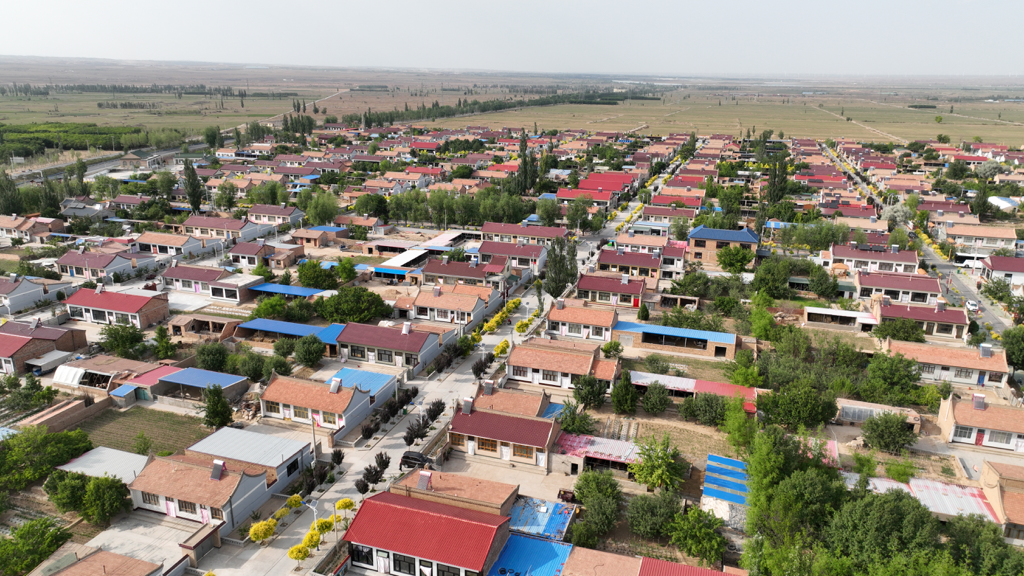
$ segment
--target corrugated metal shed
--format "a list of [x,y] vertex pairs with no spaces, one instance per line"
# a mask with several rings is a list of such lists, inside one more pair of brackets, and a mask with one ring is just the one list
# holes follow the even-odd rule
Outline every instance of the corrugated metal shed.
[[323,292],[323,290],[296,286],[285,286],[277,284],[265,283],[250,288],[251,290],[268,293],[300,297],[309,297]]
[[505,576],[519,574],[533,576],[557,576],[561,574],[572,548],[571,544],[516,534],[511,534],[498,558],[492,566],[487,576]]
[[511,510],[510,530],[561,541],[577,509],[575,505],[558,502],[553,502],[527,497],[519,496]]
[[[912,492],[909,485],[886,478],[874,477],[869,479],[868,490],[875,493],[883,493],[892,490],[901,490],[911,494]],[[853,489],[859,479],[859,475],[854,472],[841,472],[844,482],[849,489]]]
[[370,395],[376,395],[384,388],[393,381],[396,380],[396,376],[391,375],[348,368],[344,368],[333,375],[332,379],[327,380],[327,384],[331,383],[334,377],[341,379],[343,387],[350,388],[356,387],[364,391],[368,391]]
[[221,373],[195,368],[186,368],[186,369],[161,377],[159,381],[182,385],[186,385],[194,387],[207,388],[213,385],[218,385],[223,388],[245,382],[247,378],[240,376]]
[[318,337],[324,343],[333,345],[337,344],[337,338],[345,328],[345,324],[332,324],[316,333]]
[[702,498],[711,498],[745,506],[747,505],[746,496],[749,492],[747,486],[748,479],[746,464],[741,461],[712,454],[709,454],[702,489]]
[[134,392],[138,387],[133,385],[128,384],[124,384],[110,393],[111,396],[122,398],[126,396],[131,393],[134,394]]
[[577,457],[589,457],[597,459],[614,461],[624,463],[632,463],[637,461],[638,446],[632,442],[592,436],[571,434],[562,432],[556,443],[559,452]]
[[102,477],[106,475],[118,478],[127,484],[131,483],[147,464],[148,456],[131,453],[105,447],[97,447],[57,468],[69,472],[76,472],[92,477]]
[[993,508],[980,488],[944,483],[931,480],[912,478],[909,483],[911,491],[918,500],[934,514],[941,519],[945,519],[959,515],[980,514],[994,523],[1000,523]]
[[722,333],[654,325],[620,321],[613,327],[613,330],[640,333],[647,333],[706,340],[710,342],[733,344],[737,341],[735,334]]
[[308,450],[309,443],[278,436],[246,431],[228,427],[224,427],[190,447],[190,450],[217,457],[275,468],[287,461],[303,450]]
[[320,327],[282,321],[266,319],[261,318],[242,323],[238,327],[266,332],[270,332],[299,337],[317,333],[324,329]]
[[634,371],[630,371],[631,382],[635,385],[639,385],[648,386],[656,381],[664,385],[667,389],[672,390],[688,392],[694,392],[694,388],[697,380],[691,378],[687,378]]

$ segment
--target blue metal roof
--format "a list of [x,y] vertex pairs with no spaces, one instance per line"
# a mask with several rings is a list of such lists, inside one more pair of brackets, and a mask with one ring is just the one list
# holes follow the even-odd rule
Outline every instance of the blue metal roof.
[[[361,390],[368,391],[370,395],[376,395],[396,377],[390,375],[348,368],[344,368],[334,374],[333,378],[340,378],[342,382],[342,387],[349,388],[357,387]],[[327,382],[329,385],[332,380],[328,378]]]
[[262,292],[294,296],[309,297],[323,292],[323,290],[296,286],[285,286],[277,284],[265,283],[251,288],[251,290]]
[[492,566],[486,576],[513,576],[520,574],[527,576],[557,576],[561,574],[572,548],[571,544],[517,534],[510,534],[498,558]]
[[245,381],[245,377],[211,371],[195,368],[187,368],[167,375],[160,378],[160,381],[192,386],[194,387],[207,388],[213,385],[218,385],[224,388]]
[[715,489],[710,487],[705,486],[703,493],[704,496],[718,499],[746,506],[747,502],[745,497],[740,495]]
[[549,199],[556,200],[557,198],[557,194],[553,193],[544,193],[539,196],[538,199]]
[[723,465],[745,470],[747,469],[746,463],[739,460],[733,459],[712,454],[708,454],[708,461],[711,463]]
[[377,266],[373,267],[374,272],[381,273],[392,274],[404,276],[406,275],[408,271],[389,268]]
[[316,226],[309,229],[311,230],[318,231],[335,232],[339,232],[347,230],[347,227],[324,226]]
[[2,440],[17,433],[18,431],[10,428],[0,427],[0,440]]
[[745,484],[741,483],[735,482],[714,476],[706,476],[704,480],[705,485],[710,485],[728,489],[743,493],[748,493],[748,490]]
[[337,338],[345,328],[345,324],[332,324],[316,333],[319,339],[327,344],[337,344]]
[[512,531],[561,540],[564,536],[571,519],[576,508],[574,505],[521,496],[517,499],[510,512],[511,519],[509,527]]
[[244,328],[267,332],[271,332],[301,337],[311,334],[315,334],[324,329],[317,326],[281,321],[266,319],[257,319],[240,324],[239,327]]
[[356,264],[355,266],[355,270],[360,271],[364,271],[369,269],[369,266],[365,265],[367,264]]
[[560,415],[564,408],[564,404],[553,403],[549,403],[541,417],[546,419],[551,418],[555,418]]
[[124,384],[119,387],[110,393],[111,396],[122,398],[126,396],[131,393],[133,394],[137,387],[133,385],[128,384]]
[[742,230],[726,230],[709,228],[703,225],[700,225],[690,231],[688,238],[693,239],[699,239],[719,241],[748,242],[754,243],[758,242],[758,235],[751,230],[746,228]]
[[708,464],[706,472],[709,475],[715,475],[736,480],[747,481],[747,475],[743,472],[722,467],[710,464]]
[[736,342],[736,336],[732,334],[697,330],[662,326],[630,322],[618,321],[612,330],[625,331],[639,333],[647,333],[707,340],[708,342],[725,343],[731,344]]

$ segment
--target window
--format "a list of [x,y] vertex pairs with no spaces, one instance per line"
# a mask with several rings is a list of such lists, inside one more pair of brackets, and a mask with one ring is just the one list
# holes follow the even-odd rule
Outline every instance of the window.
[[574,334],[578,335],[582,333],[582,325],[578,324],[568,324],[568,330],[567,330],[569,334]]
[[201,291],[205,292],[209,291],[209,284],[205,282],[200,282],[200,287]]
[[604,329],[605,328],[596,326],[592,328],[592,336],[596,338],[603,338],[603,333]]
[[934,374],[935,370],[935,366],[928,364],[920,364],[919,367],[922,375],[930,374]]
[[327,412],[322,412],[322,420],[323,424],[333,425],[337,425],[337,416],[335,413]]
[[452,433],[448,435],[451,445],[456,446],[464,446],[465,442],[465,436],[461,434]]
[[415,559],[411,557],[402,555],[394,552],[393,557],[393,571],[399,573],[414,576],[415,574]]
[[295,473],[298,469],[299,465],[299,458],[289,463],[286,469],[286,476],[290,476]]
[[513,445],[513,456],[521,458],[532,459],[534,455],[533,452],[533,448],[528,446]]
[[694,254],[694,258],[697,260],[702,260],[702,256],[703,256],[702,252],[695,252]]
[[527,367],[519,366],[512,366],[512,375],[515,377],[529,377],[529,372]]
[[376,396],[375,395],[371,395],[369,398],[369,402],[371,406],[375,404],[376,398]]
[[442,309],[436,309],[435,316],[436,320],[440,320],[447,321],[450,315],[450,311]]
[[230,290],[230,289],[224,291],[224,298],[233,300],[237,300],[238,298],[238,291],[236,290]]
[[115,313],[115,322],[118,324],[129,324],[129,318],[128,314],[120,313]]
[[543,370],[541,379],[547,381],[556,382],[558,378],[558,373],[553,371]]
[[973,435],[974,429],[971,427],[955,426],[954,433],[954,438],[969,439]]
[[955,378],[972,378],[974,371],[970,369],[965,369],[959,368],[955,370]]
[[953,325],[949,324],[938,324],[935,330],[936,334],[952,334],[953,330]]
[[872,295],[873,289],[869,287],[862,287],[860,293],[860,297],[865,298],[869,297]]
[[153,494],[146,492],[142,492],[142,499],[144,504],[150,505],[159,506],[160,503],[158,495]]
[[378,349],[377,354],[377,362],[380,363],[394,364],[394,360],[393,356],[392,351],[388,350]]
[[417,307],[416,310],[416,315],[419,316],[428,316],[428,308],[424,307]]
[[224,289],[222,288],[214,287],[211,291],[211,296],[217,298],[223,298],[224,296]]
[[894,265],[891,263],[886,263],[884,262],[879,264],[879,266],[878,270],[881,271],[893,271]]
[[1013,434],[1006,432],[992,430],[989,431],[987,441],[994,443],[1005,444],[1010,444],[1013,439]]
[[418,355],[414,354],[405,354],[405,366],[414,366],[419,363],[418,359]]
[[60,267],[60,272],[65,275],[69,274],[68,268],[69,267],[62,265]]
[[173,288],[174,283],[174,279],[169,277],[165,277],[164,280],[165,285],[169,287]]
[[224,520],[223,512],[220,508],[210,508],[211,518],[219,520]]
[[706,247],[706,241],[704,240],[694,240],[694,247],[698,247],[702,248]]
[[70,311],[70,316],[73,318],[84,319],[84,310],[79,307],[69,307]]
[[177,504],[179,512],[191,514],[197,514],[196,504],[188,501],[179,500]]
[[1002,382],[1003,378],[1003,373],[998,373],[990,372],[988,376],[988,382],[997,383]]
[[578,297],[582,299],[586,299],[590,297],[589,291],[583,290],[579,290],[577,294]]
[[278,402],[269,401],[265,401],[264,406],[267,413],[277,414],[281,414],[281,408]]
[[92,312],[93,322],[98,322],[103,323],[107,322],[106,311],[93,309]]
[[365,347],[353,345],[351,348],[351,355],[353,358],[366,359],[366,351]]
[[618,302],[621,303],[628,303],[632,302],[632,295],[628,294],[619,294],[618,297]]
[[730,242],[724,241],[719,241],[717,242],[716,243],[716,249],[722,249],[730,247]]
[[297,407],[297,406],[293,408],[293,418],[305,419],[309,419],[309,410],[304,407]]
[[182,288],[185,289],[193,289],[193,281],[189,280],[182,280]]
[[461,576],[461,570],[458,568],[445,565],[438,563],[437,566],[437,576]]
[[353,563],[374,567],[373,550],[371,547],[363,546],[356,544],[352,544],[350,547],[350,551]]
[[480,438],[478,441],[478,449],[482,451],[497,452],[497,443],[495,440],[489,439]]
[[597,299],[599,301],[606,302],[610,302],[611,298],[611,297],[610,293],[606,292],[598,292]]

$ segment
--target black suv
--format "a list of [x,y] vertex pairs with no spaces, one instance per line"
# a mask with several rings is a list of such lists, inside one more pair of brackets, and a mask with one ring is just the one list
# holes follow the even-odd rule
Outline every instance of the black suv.
[[415,468],[424,466],[428,464],[433,464],[433,460],[420,452],[412,451],[406,451],[403,455],[399,463],[399,471],[401,471],[403,467]]

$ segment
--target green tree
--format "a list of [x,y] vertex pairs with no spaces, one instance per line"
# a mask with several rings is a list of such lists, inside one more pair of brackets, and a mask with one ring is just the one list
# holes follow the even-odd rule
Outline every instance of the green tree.
[[217,429],[224,427],[233,422],[233,411],[224,394],[223,389],[218,385],[214,384],[207,387],[203,394],[204,404],[202,411],[203,413],[203,424],[210,427]]
[[628,465],[629,472],[633,474],[636,482],[646,485],[651,488],[675,489],[676,485],[682,482],[685,469],[684,464],[679,462],[680,454],[679,449],[672,445],[667,432],[660,442],[653,437],[639,443],[637,461]]
[[584,409],[595,408],[599,409],[604,404],[606,389],[594,376],[587,375],[579,378],[574,384],[573,397]]
[[[305,217],[309,223],[315,226],[319,226],[332,224],[338,214],[338,207],[337,196],[333,193],[326,190],[322,190],[312,199],[307,207]],[[368,197],[381,197],[376,195],[367,195],[360,197],[360,199]]]
[[649,319],[650,315],[649,311],[645,303],[641,303],[640,307],[637,314],[637,319],[641,321],[646,321]]
[[310,556],[310,549],[302,544],[291,546],[287,553],[289,558],[297,561],[297,569],[301,567],[302,561],[306,559]]
[[752,528],[773,547],[780,548],[791,542],[793,535],[803,534],[814,539],[820,539],[835,514],[848,498],[848,491],[842,479],[833,472],[815,468],[796,470],[771,489],[770,496],[748,509],[747,525],[748,530]]
[[689,231],[690,230],[689,221],[685,218],[674,218],[670,225],[670,233],[673,238],[678,241],[687,241]]
[[55,468],[43,484],[43,488],[50,500],[59,511],[63,513],[80,510],[89,480],[84,474],[64,471]]
[[11,539],[0,539],[0,557],[4,560],[0,565],[0,576],[20,576],[30,571],[52,554],[61,546],[71,539],[71,533],[59,525],[52,518],[39,518],[25,523],[13,530]]
[[593,434],[596,428],[596,423],[593,417],[577,405],[574,401],[566,400],[563,405],[563,409],[558,417],[561,429],[565,433],[581,435],[586,435]]
[[672,404],[668,390],[664,385],[656,381],[649,385],[642,399],[643,408],[648,414],[658,415],[665,411]]
[[310,334],[299,339],[296,343],[294,354],[294,359],[299,364],[311,368],[317,365],[323,359],[325,352],[325,344],[314,334]]
[[947,179],[954,180],[964,180],[970,173],[970,169],[964,161],[960,160],[956,160],[950,164],[946,170],[944,175]]
[[711,279],[705,272],[692,272],[688,270],[682,279],[674,280],[670,289],[670,293],[674,295],[682,295],[700,298],[706,298],[710,292],[711,284]]
[[302,287],[313,288],[323,290],[336,290],[338,287],[338,280],[337,275],[333,268],[323,268],[319,260],[310,260],[299,265],[297,270],[299,283]]
[[644,494],[632,497],[628,505],[626,515],[630,529],[633,533],[645,538],[655,538],[666,534],[670,525],[677,514],[681,512],[680,502],[678,496],[670,490],[663,490],[654,495]]
[[267,357],[263,365],[263,379],[269,381],[274,373],[284,376],[287,376],[291,374],[291,366],[284,357],[277,355],[272,355],[274,356]]
[[621,356],[623,349],[622,344],[616,339],[605,344],[601,348],[605,358],[615,358]]
[[226,364],[229,353],[228,349],[220,342],[212,343],[202,344],[196,348],[196,357],[197,367],[201,369],[217,372],[223,372]]
[[838,280],[821,266],[815,266],[811,271],[809,278],[809,289],[819,297],[825,299],[832,299],[839,293],[838,284]]
[[144,342],[146,338],[142,330],[131,324],[111,324],[104,327],[101,331],[102,338],[99,343],[104,350],[113,353],[119,357],[136,360],[146,352],[147,346]]
[[337,267],[336,270],[342,284],[347,284],[356,278],[357,272],[352,258],[341,258]]
[[727,434],[728,441],[738,452],[751,444],[757,431],[757,422],[748,415],[745,409],[745,399],[740,396],[736,396],[727,400],[722,428]]
[[291,356],[294,351],[296,342],[297,340],[293,338],[283,338],[276,341],[273,346],[274,354],[283,358]]
[[251,314],[251,318],[267,318],[271,319],[284,317],[288,308],[288,304],[283,295],[279,294],[271,297],[265,297],[259,299],[256,307]]
[[225,181],[218,186],[218,192],[214,199],[214,204],[219,208],[229,211],[235,207],[238,195],[237,185],[230,181]]
[[758,395],[756,401],[757,409],[765,414],[764,422],[768,424],[777,424],[795,431],[801,427],[813,428],[828,422],[836,416],[838,409],[834,394],[830,392],[820,392],[802,380],[788,384],[771,394]]
[[701,424],[707,426],[716,426],[724,422],[726,403],[724,398],[715,394],[705,393],[685,398],[679,406],[679,412],[682,417],[694,419]]
[[133,452],[140,455],[148,455],[152,448],[152,441],[147,437],[143,431],[140,431],[138,435],[136,435],[133,445]]
[[676,546],[686,555],[698,558],[701,565],[713,565],[720,561],[725,551],[726,540],[718,530],[725,524],[712,513],[703,510],[697,506],[692,506],[686,514],[681,513],[677,514],[674,520],[666,527],[666,531],[670,536],[671,543]]
[[177,352],[178,344],[171,341],[166,326],[160,325],[155,330],[155,340],[156,344],[154,350],[158,359],[169,359],[174,358]]
[[238,357],[236,365],[236,373],[247,378],[253,382],[257,382],[262,378],[265,361],[265,356],[255,353],[250,350]]
[[905,357],[901,354],[875,353],[867,366],[867,380],[860,388],[859,392],[862,399],[871,402],[900,406],[909,404],[916,396],[916,384],[920,378],[920,369],[917,361]]
[[389,214],[389,208],[387,198],[383,196],[375,194],[366,194],[358,198],[353,209],[356,214],[364,214],[387,221]]
[[868,445],[879,450],[894,454],[898,454],[916,442],[917,436],[908,425],[904,414],[896,412],[884,412],[870,417],[863,423],[863,436]]
[[775,299],[787,299],[791,297],[792,293],[789,283],[791,268],[788,260],[773,257],[764,260],[758,267],[751,285],[751,289],[757,292],[762,292]]
[[1021,574],[1024,561],[1024,554],[1006,543],[999,525],[978,514],[954,516],[946,522],[944,531],[948,539],[945,547],[954,562],[962,566],[972,574]]
[[638,392],[632,382],[628,371],[623,371],[621,378],[613,387],[611,393],[611,400],[614,412],[617,414],[635,414],[639,396]]
[[263,277],[266,283],[272,283],[276,276],[262,261],[252,270],[252,275]]
[[543,225],[551,227],[556,226],[557,222],[561,217],[561,208],[556,199],[539,199],[536,204],[536,213],[540,219]]
[[208,148],[215,150],[217,146],[217,140],[219,132],[219,126],[207,126],[204,130],[203,134],[204,140]]
[[393,312],[392,308],[386,304],[379,295],[361,286],[342,286],[336,295],[316,300],[313,304],[317,314],[329,322],[336,323],[365,323],[376,318],[390,318]]
[[184,171],[184,190],[193,215],[199,213],[204,195],[204,191],[202,182],[199,178],[190,160],[186,160]]
[[895,340],[924,343],[926,341],[923,329],[919,325],[916,321],[904,318],[885,321],[877,325],[872,331],[872,335],[880,340],[884,340],[888,338]]
[[939,522],[925,506],[909,493],[899,490],[893,490],[878,494],[870,493],[861,498],[846,503],[835,515],[825,534],[825,540],[833,551],[848,558],[856,568],[862,571],[877,561],[921,552],[928,553],[935,551],[939,543]]
[[290,286],[292,282],[292,277],[290,271],[286,269],[282,275],[278,278],[277,283],[284,286]]
[[581,230],[586,231],[589,223],[589,210],[593,205],[592,196],[584,194],[574,199],[568,204],[566,212],[566,219],[568,230]]
[[579,474],[573,486],[574,496],[585,506],[599,498],[606,498],[620,503],[623,499],[621,486],[610,470],[601,471],[588,469]]
[[1001,342],[1006,352],[1007,363],[1015,371],[1024,368],[1024,326],[1017,326],[1003,331],[1001,335]]
[[728,247],[718,250],[717,255],[717,259],[718,263],[725,271],[737,274],[744,271],[746,267],[754,258],[754,252],[749,249],[738,247]]
[[113,477],[106,476],[91,478],[86,489],[81,510],[82,517],[93,524],[106,525],[113,516],[120,512],[130,512],[132,508],[132,503],[129,490],[123,481]]
[[559,237],[555,239],[548,248],[547,272],[544,281],[544,290],[554,298],[560,298],[566,287],[574,283],[578,277],[578,270],[576,246],[564,238]]

